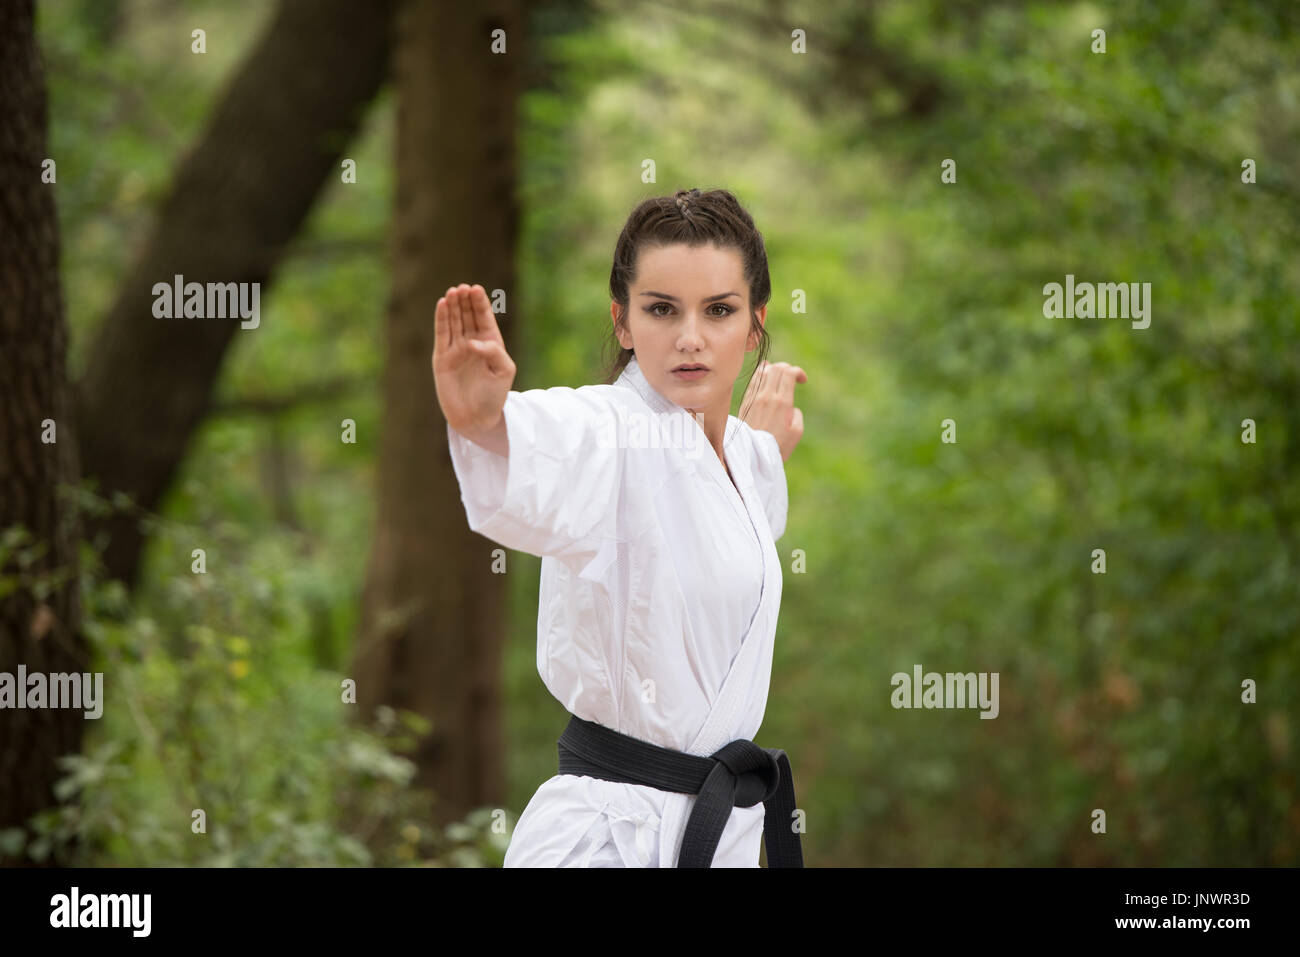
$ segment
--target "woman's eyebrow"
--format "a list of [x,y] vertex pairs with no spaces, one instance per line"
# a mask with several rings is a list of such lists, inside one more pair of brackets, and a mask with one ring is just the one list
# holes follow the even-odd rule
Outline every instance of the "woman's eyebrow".
[[[639,294],[643,296],[650,296],[675,302],[681,302],[677,297],[659,292],[646,291]],[[729,292],[705,298],[701,301],[707,303],[727,298],[733,296],[739,297],[739,293],[735,292]]]

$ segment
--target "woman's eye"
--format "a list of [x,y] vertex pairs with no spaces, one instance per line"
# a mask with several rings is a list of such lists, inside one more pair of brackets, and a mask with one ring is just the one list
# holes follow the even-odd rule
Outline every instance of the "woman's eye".
[[[724,319],[737,310],[723,303],[715,303],[708,307],[711,311],[707,313],[715,319]],[[672,307],[667,303],[656,303],[649,308],[650,315],[662,317],[669,314],[665,312],[655,312],[661,306],[666,307],[671,311]],[[722,312],[712,312],[712,309],[722,309]]]
[[[714,318],[723,318],[735,311],[733,308],[721,303],[715,303],[710,309],[720,309],[722,312],[709,312]],[[651,306],[649,310],[653,315],[661,317],[667,314],[656,311],[662,306],[672,309],[671,305],[665,302],[659,302]]]

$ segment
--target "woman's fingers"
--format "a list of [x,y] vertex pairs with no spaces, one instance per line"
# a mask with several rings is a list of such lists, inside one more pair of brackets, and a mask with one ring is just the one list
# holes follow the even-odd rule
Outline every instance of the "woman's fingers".
[[475,338],[477,333],[477,321],[474,313],[475,311],[471,302],[471,289],[468,284],[462,283],[457,286],[457,301],[461,316],[462,324],[465,335],[469,338]]
[[794,401],[795,384],[807,381],[807,374],[799,367],[786,363],[780,383],[780,394],[783,401],[788,401],[792,406]]
[[788,363],[782,362],[776,363],[776,375],[771,389],[778,398],[784,398],[788,395],[792,394],[792,384],[788,386],[787,383],[791,381],[791,377]]
[[447,300],[445,296],[438,300],[435,312],[435,354],[441,354],[450,349],[452,341],[450,319],[448,313]]
[[490,337],[493,325],[490,307],[487,302],[486,293],[479,284],[471,285],[466,294],[466,303],[473,321],[473,328],[477,338],[485,338]]
[[446,314],[448,320],[449,336],[449,345],[456,346],[465,338],[465,333],[458,304],[459,298],[457,287],[453,286],[448,288],[445,298]]
[[485,290],[480,284],[470,285],[463,283],[449,288],[444,298],[439,300],[441,306],[445,301],[444,313],[448,319],[449,335],[448,346],[467,338],[490,339],[503,343],[498,326]]
[[434,357],[435,361],[444,356],[450,357],[453,352],[463,348],[468,343],[473,341],[476,327],[471,315],[467,317],[466,297],[461,286],[449,287],[445,295],[439,299],[435,309],[435,346]]
[[435,354],[446,352],[463,343],[477,340],[494,342],[504,347],[504,343],[484,287],[476,284],[472,286],[463,283],[448,288],[445,295],[438,300],[435,311]]
[[806,372],[800,367],[784,362],[765,363],[766,367],[760,390],[771,394],[793,405],[794,397],[794,388],[797,383],[805,383],[808,379]]
[[477,337],[477,324],[474,314],[474,310],[470,300],[470,287],[463,283],[456,288],[456,303],[459,310],[462,332],[465,337]]

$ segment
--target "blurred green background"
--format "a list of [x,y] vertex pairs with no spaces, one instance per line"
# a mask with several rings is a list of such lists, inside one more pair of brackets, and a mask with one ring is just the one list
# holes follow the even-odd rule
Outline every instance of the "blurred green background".
[[[771,358],[802,365],[805,437],[789,464],[784,592],[770,697],[758,744],[787,750],[808,824],[803,851],[808,865],[1295,865],[1300,858],[1295,741],[1300,673],[1300,43],[1291,3],[897,3],[593,5],[573,30],[558,25],[536,40],[555,77],[519,104],[519,389],[598,382],[608,328],[610,254],[626,215],[640,199],[691,187],[732,189],[765,235],[772,279]],[[76,814],[48,813],[38,856],[75,831],[88,864],[499,864],[506,843],[478,817],[448,826],[412,788],[402,740],[419,726],[394,714],[389,735],[347,728],[333,702],[352,647],[371,525],[392,189],[393,98],[384,93],[349,152],[365,175],[328,187],[265,298],[257,336],[239,336],[222,370],[215,413],[205,424],[159,517],[138,596],[96,587],[87,614],[98,666],[114,666],[132,703],[96,722],[64,788],[84,801]],[[273,7],[262,0],[123,3],[122,30],[106,44],[82,2],[40,3],[74,377],[176,165]],[[536,558],[514,553],[505,680],[510,821],[555,768],[555,742],[568,717],[535,673]],[[1000,714],[891,708],[891,674],[924,670],[1000,673]],[[1075,281],[1151,283],[1151,321],[1044,318],[1042,287]],[[198,531],[242,569],[235,586],[180,574]],[[241,396],[292,393],[329,379],[353,384],[269,415],[242,412]],[[200,798],[219,824],[208,843],[187,842],[174,823]],[[369,842],[344,829],[339,810],[386,821]],[[206,58],[175,41],[199,13],[209,34]],[[264,477],[273,456],[288,464],[292,487],[272,496]],[[337,422],[355,418],[359,445],[339,444]],[[808,56],[790,53],[792,29],[806,30]],[[656,159],[657,183],[641,182],[644,158]],[[957,443],[940,442],[943,419],[955,420]],[[1243,680],[1257,682],[1258,703],[1242,703]],[[1095,548],[1106,549],[1106,574],[1091,572]],[[941,182],[943,160],[956,160],[956,183]],[[1106,834],[1092,832],[1094,808],[1106,810]],[[1242,442],[1243,419],[1256,422],[1257,442]],[[1256,182],[1242,183],[1244,159],[1256,161]],[[182,633],[203,653],[174,653]]]

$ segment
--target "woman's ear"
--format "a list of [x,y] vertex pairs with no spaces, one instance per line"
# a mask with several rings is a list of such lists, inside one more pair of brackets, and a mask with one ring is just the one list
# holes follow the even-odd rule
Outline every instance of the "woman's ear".
[[[751,329],[746,341],[746,351],[752,351],[758,347],[760,340],[760,333]],[[759,325],[765,328],[765,321],[767,310],[766,304],[754,312]]]
[[632,344],[630,334],[626,328],[626,324],[619,321],[619,316],[620,308],[617,302],[611,301],[611,318],[615,335],[622,347],[626,349],[632,349]]

